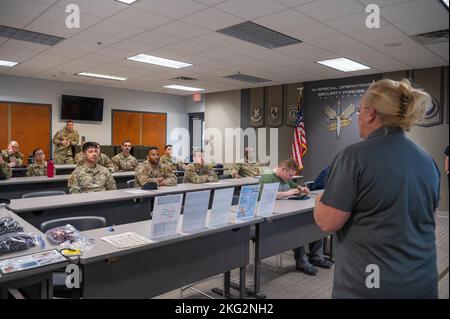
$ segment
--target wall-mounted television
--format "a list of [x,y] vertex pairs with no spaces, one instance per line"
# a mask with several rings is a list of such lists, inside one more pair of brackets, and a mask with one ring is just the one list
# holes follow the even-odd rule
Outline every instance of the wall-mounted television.
[[104,100],[99,98],[83,97],[78,96],[62,95],[61,112],[61,119],[70,120],[94,121],[101,122],[103,117],[103,106]]

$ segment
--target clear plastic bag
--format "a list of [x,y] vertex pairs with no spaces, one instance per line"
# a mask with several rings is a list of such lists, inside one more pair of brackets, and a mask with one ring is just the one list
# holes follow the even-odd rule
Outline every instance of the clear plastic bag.
[[39,239],[35,235],[31,234],[24,233],[18,232],[13,233],[9,233],[0,235],[0,254],[5,254],[25,250],[39,244]]
[[93,247],[93,242],[88,237],[83,234],[70,224],[66,224],[68,225],[56,227],[49,230],[45,233],[46,236],[49,241],[54,244],[59,244],[63,248],[74,249],[78,249],[82,251],[88,250]]
[[16,221],[7,215],[6,217],[4,217],[0,218],[0,235],[3,235],[9,233],[18,233],[23,232],[23,227]]

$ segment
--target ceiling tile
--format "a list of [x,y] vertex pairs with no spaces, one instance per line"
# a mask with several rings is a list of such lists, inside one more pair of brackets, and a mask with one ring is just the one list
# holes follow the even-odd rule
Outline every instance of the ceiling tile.
[[[367,16],[364,12],[340,18],[329,20],[323,23],[329,26],[344,33],[349,33],[358,31],[367,30],[366,24],[365,23]],[[384,27],[390,24],[381,18],[380,19],[380,27]]]
[[164,16],[176,19],[186,16],[202,9],[206,8],[206,6],[194,1],[190,0],[153,0],[151,1],[139,1],[134,4],[135,7],[150,11]]
[[320,39],[332,37],[340,35],[340,33],[320,23],[304,27],[291,30],[285,32],[285,34],[300,40],[303,41],[315,40]]
[[332,53],[305,43],[301,43],[299,44],[293,45],[277,49],[279,51],[289,55],[300,58],[304,60],[311,61],[315,61],[336,58],[336,54]]
[[182,21],[198,26],[211,31],[214,31],[237,24],[245,21],[244,20],[229,14],[222,11],[217,10],[213,8],[208,8],[208,9],[200,11],[188,16],[183,18]]
[[207,33],[210,31],[182,22],[176,21],[157,28],[152,31],[156,32],[160,32],[159,33],[171,36],[175,38],[183,39],[187,39],[202,35]]
[[11,13],[3,12],[1,10],[1,6],[0,8],[0,20],[2,25],[4,25],[15,28],[22,28],[26,25],[33,20],[33,17],[24,16]]
[[38,2],[27,0],[2,0],[1,2],[0,11],[4,13],[9,13],[20,16],[32,17],[36,17],[46,10],[51,6],[51,5]]
[[449,42],[444,42],[446,43],[438,43],[425,46],[428,48],[438,55],[442,58],[446,60],[446,61],[448,65],[449,59]]
[[449,14],[436,15],[431,17],[405,21],[394,25],[405,33],[411,35],[429,32],[441,30],[449,29]]
[[138,34],[145,32],[145,29],[135,27],[119,23],[106,20],[97,24],[89,29],[90,32],[96,32],[117,37],[126,39]]
[[129,39],[129,40],[151,45],[156,47],[165,46],[181,41],[179,39],[163,34],[152,31],[148,31],[146,32],[141,34],[133,37]]
[[292,10],[287,10],[280,12],[263,17],[262,18],[254,19],[253,22],[273,30],[280,32],[302,27],[313,24],[316,24],[316,21],[302,14]]
[[87,43],[93,45],[98,45],[99,49],[105,46],[108,46],[117,42],[122,41],[120,40],[124,39],[116,36],[107,35],[102,33],[95,32],[88,30],[86,30],[81,32],[70,38],[72,40],[80,42]]
[[294,8],[301,13],[315,19],[319,21],[324,21],[355,14],[355,13],[364,12],[365,6],[362,5],[354,0],[320,0]]
[[431,1],[429,0],[417,0],[413,1],[410,1],[396,5],[390,6],[385,10],[381,10],[381,16],[385,19],[391,23],[397,23],[405,21],[428,17],[435,15],[441,15],[446,13],[448,17],[448,10],[446,10],[440,2],[436,0]]
[[110,20],[121,23],[145,29],[149,30],[162,25],[170,22],[172,19],[161,15],[136,8],[131,7],[111,17]]
[[217,33],[215,32],[211,32],[201,36],[190,39],[190,41],[216,48],[233,45],[237,43],[241,43],[243,41],[238,40],[235,38]]
[[177,43],[169,45],[170,46],[165,47],[165,49],[173,50],[181,52],[184,52],[186,56],[187,55],[199,53],[204,51],[208,51],[210,48],[204,45],[199,44],[191,41],[182,41]]
[[86,12],[90,15],[102,18],[106,18],[127,8],[128,8],[128,5],[117,1],[105,0],[94,0],[96,1],[88,0],[60,0],[56,5],[56,6],[65,10],[67,6],[71,4],[75,4],[79,6],[81,12]]
[[215,6],[219,9],[245,19],[250,20],[254,19],[274,13],[285,10],[287,7],[279,3],[272,0],[258,0],[256,5],[255,1],[248,0],[230,0]]

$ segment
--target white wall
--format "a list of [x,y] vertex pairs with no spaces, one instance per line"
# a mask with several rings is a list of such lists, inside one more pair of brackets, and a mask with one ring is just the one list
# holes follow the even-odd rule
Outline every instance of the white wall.
[[[225,158],[225,128],[241,128],[240,118],[241,110],[241,90],[236,90],[234,91],[230,91],[206,94],[205,99],[205,129],[212,128],[217,128],[222,134],[222,153]],[[213,141],[213,145],[217,147],[219,143]],[[227,165],[231,163],[223,163]]]
[[56,81],[7,76],[0,76],[0,101],[33,103],[52,104],[52,134],[64,126],[65,122],[60,120],[61,98],[62,94],[102,98],[104,99],[104,104],[103,121],[99,123],[95,122],[83,122],[75,121],[75,126],[81,136],[85,136],[89,140],[94,140],[104,145],[111,145],[111,110],[115,109],[167,113],[167,143],[176,143],[170,139],[170,131],[175,128],[179,127],[188,129],[188,116],[185,110],[184,97],[175,95],[163,94],[113,88]]

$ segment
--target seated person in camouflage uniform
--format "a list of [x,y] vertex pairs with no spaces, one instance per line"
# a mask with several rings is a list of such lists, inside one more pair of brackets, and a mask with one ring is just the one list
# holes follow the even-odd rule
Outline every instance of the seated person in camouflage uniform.
[[111,172],[103,166],[97,164],[98,162],[99,152],[97,146],[98,144],[94,142],[86,142],[82,148],[84,162],[75,169],[69,177],[68,183],[69,193],[73,194],[80,193],[116,190],[116,184]]
[[2,150],[1,152],[1,156],[8,166],[8,167],[12,168],[15,167],[19,167],[23,165],[23,155],[19,150],[19,145],[17,141],[12,140],[8,145],[6,150]]
[[147,155],[147,161],[146,161],[138,166],[135,172],[135,186],[140,187],[150,182],[156,183],[160,186],[175,186],[177,183],[177,179],[170,166],[169,165],[165,165],[160,162],[159,149],[154,146],[149,148]]
[[38,148],[33,151],[34,163],[28,166],[28,170],[27,171],[26,176],[47,176],[47,163],[45,160],[45,154],[43,150],[39,148]]
[[181,161],[177,161],[177,160],[173,155],[173,146],[171,145],[166,145],[165,147],[165,151],[164,155],[160,157],[160,162],[165,165],[171,165],[172,169],[178,169],[176,168],[183,170],[185,169],[185,164]]
[[74,125],[73,121],[69,120],[66,122],[66,126],[57,132],[55,134],[52,141],[55,146],[54,149],[54,158],[55,164],[73,164],[74,162],[73,155],[75,147],[79,142],[79,133],[74,129]]
[[[114,164],[110,158],[105,154],[100,152],[100,146],[97,142],[97,150],[99,154],[98,157],[98,164],[106,168],[112,172],[112,174],[115,170]],[[83,154],[84,154],[82,151],[78,153],[75,156],[74,160],[78,167],[84,163]]]
[[0,180],[6,179],[11,177],[11,170],[7,163],[4,161],[2,156],[0,156]]
[[259,161],[255,161],[255,158],[253,149],[247,146],[244,150],[244,158],[238,161],[232,166],[230,174],[231,174],[233,178],[249,177],[258,176],[261,174],[261,164]]
[[131,141],[129,140],[124,140],[121,146],[122,152],[112,157],[111,160],[112,161],[114,165],[115,171],[134,171],[138,165],[138,162],[136,158],[130,154],[131,146],[132,148]]
[[199,150],[193,150],[193,159],[194,163],[188,164],[185,170],[184,178],[183,183],[191,183],[200,184],[208,182],[218,182],[218,177],[211,165],[204,163],[203,151]]

